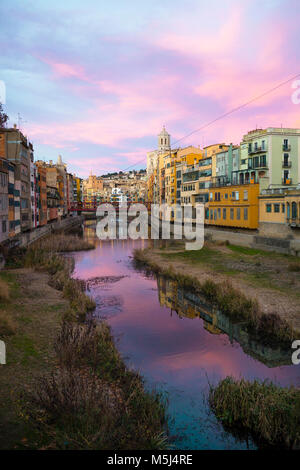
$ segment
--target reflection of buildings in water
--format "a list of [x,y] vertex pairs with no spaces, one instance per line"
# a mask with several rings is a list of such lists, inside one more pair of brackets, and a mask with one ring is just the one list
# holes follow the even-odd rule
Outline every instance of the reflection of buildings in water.
[[231,341],[236,340],[241,346],[246,353],[257,359],[265,364],[269,367],[273,367],[281,365],[291,365],[291,356],[290,351],[284,351],[279,348],[273,348],[262,344],[251,337],[245,328],[245,323],[234,323],[225,315],[208,303],[205,299],[200,296],[187,291],[178,286],[177,282],[160,277],[157,279],[158,287],[158,292],[160,304],[167,307],[176,312],[179,317],[198,318],[202,318],[204,327],[207,331],[213,334],[220,334],[224,333],[228,335]]

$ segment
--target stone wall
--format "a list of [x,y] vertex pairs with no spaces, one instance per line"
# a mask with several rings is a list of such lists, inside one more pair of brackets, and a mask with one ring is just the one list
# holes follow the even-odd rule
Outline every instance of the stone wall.
[[8,248],[12,248],[17,246],[21,247],[25,247],[42,237],[49,234],[63,230],[82,224],[84,220],[84,216],[69,216],[65,218],[37,228],[31,231],[25,232],[18,235],[9,241],[5,244]]

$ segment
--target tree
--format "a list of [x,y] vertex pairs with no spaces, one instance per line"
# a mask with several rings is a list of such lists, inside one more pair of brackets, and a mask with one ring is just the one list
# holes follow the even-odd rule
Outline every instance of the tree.
[[9,118],[9,116],[4,112],[2,103],[0,101],[0,128],[2,128],[6,127],[6,124]]

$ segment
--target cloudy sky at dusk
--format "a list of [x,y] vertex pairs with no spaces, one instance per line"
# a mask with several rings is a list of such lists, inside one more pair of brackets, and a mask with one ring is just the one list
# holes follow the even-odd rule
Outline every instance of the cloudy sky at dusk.
[[[68,169],[86,177],[92,169],[95,174],[122,170],[136,163],[135,169],[144,168],[146,152],[156,147],[156,137],[164,123],[171,135],[173,142],[218,116],[262,93],[300,72],[300,2],[296,0],[234,0],[223,2],[219,0],[148,0],[114,0],[110,2],[93,0],[28,0],[0,1],[1,74],[0,79],[5,81],[7,90],[6,109],[11,118],[10,125],[17,121],[19,112],[22,118],[21,128],[34,143],[36,158],[55,159],[59,153],[68,164]],[[217,142],[238,143],[244,133],[254,128],[271,126],[300,127],[300,106],[291,102],[292,88],[290,82],[274,92],[181,142],[181,146],[191,143],[202,146]]]

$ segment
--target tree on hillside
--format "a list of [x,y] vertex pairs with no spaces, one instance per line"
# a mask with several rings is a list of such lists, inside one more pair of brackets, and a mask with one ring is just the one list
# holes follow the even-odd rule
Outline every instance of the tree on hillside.
[[4,112],[2,103],[0,101],[0,128],[2,128],[6,127],[6,124],[9,118],[9,116]]

